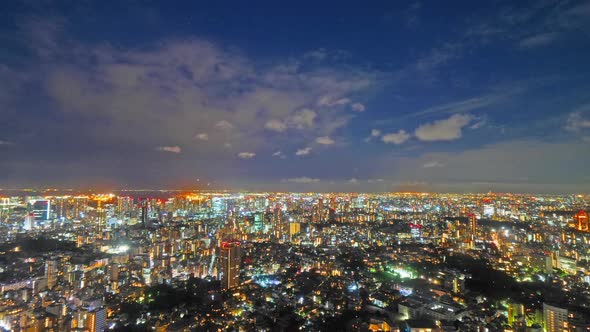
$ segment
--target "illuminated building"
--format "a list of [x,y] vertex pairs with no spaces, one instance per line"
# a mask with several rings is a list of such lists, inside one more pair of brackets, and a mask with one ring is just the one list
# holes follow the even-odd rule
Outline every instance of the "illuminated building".
[[291,222],[289,225],[289,232],[290,238],[291,240],[293,236],[301,232],[301,224],[297,222]]
[[220,261],[221,267],[220,269],[221,277],[220,277],[222,288],[229,289],[239,286],[239,278],[241,259],[241,244],[237,241],[225,241],[221,243],[220,250]]
[[141,202],[141,221],[143,225],[143,227],[147,227],[148,225],[148,204],[147,200],[145,200]]
[[477,220],[475,214],[471,213],[469,214],[470,230],[470,247],[471,249],[475,248],[475,243],[477,232]]
[[45,264],[45,277],[47,281],[47,288],[51,290],[56,283],[57,275],[57,262],[54,260],[47,260]]
[[106,310],[103,308],[99,308],[88,312],[88,317],[86,327],[91,332],[95,332],[104,331],[106,328]]
[[99,308],[90,310],[86,308],[84,308],[76,312],[72,321],[72,327],[75,329],[82,329],[89,332],[98,332],[105,331],[106,327],[106,310],[103,308]]
[[545,331],[550,332],[569,332],[568,323],[568,310],[566,309],[550,305],[543,303],[543,315],[545,326]]
[[483,215],[487,217],[491,217],[494,216],[495,212],[495,208],[493,204],[491,203],[485,203],[483,206]]
[[589,222],[589,218],[588,213],[583,210],[580,210],[574,217],[575,224],[577,225],[577,229],[581,231],[586,231],[586,232],[590,231]]
[[51,204],[49,200],[37,200],[32,203],[32,205],[33,213],[36,221],[45,221],[50,219],[51,215]]
[[24,218],[23,229],[26,230],[32,230],[35,226],[35,219],[34,214],[31,213]]

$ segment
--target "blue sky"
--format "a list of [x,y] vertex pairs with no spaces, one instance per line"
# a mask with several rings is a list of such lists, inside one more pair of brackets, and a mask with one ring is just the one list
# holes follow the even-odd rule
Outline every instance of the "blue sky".
[[452,1],[374,1],[370,5],[357,2],[211,2],[101,1],[14,1],[5,3],[0,15],[0,161],[0,186],[7,188],[38,186],[79,187],[98,186],[116,188],[193,187],[264,190],[377,191],[416,190],[449,191],[590,192],[590,42],[590,1]]

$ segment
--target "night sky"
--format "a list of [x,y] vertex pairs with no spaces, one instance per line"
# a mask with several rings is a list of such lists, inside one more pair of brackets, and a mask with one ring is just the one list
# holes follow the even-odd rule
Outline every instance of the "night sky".
[[497,191],[530,192],[590,192],[590,1],[232,1],[6,1],[0,7],[0,188],[48,187],[175,188],[317,191],[444,191],[454,192]]

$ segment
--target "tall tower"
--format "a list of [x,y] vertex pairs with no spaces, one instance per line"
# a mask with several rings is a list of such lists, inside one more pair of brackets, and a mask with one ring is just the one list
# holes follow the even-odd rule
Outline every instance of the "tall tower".
[[276,204],[273,215],[273,222],[272,226],[274,235],[277,240],[280,241],[282,240],[283,232],[282,212],[280,204]]
[[54,285],[55,287],[57,276],[57,262],[54,260],[47,260],[45,264],[45,277],[47,281],[47,285],[48,289],[52,289]]
[[477,220],[475,214],[471,213],[469,214],[470,230],[470,248],[473,249],[475,248],[475,242],[477,234]]
[[141,220],[144,228],[147,228],[148,222],[148,201],[146,200],[142,200],[141,203]]
[[239,241],[231,240],[221,242],[220,251],[220,262],[221,266],[220,273],[221,285],[223,289],[230,289],[239,286],[239,278],[241,258],[241,244]]
[[574,220],[577,226],[577,229],[581,231],[586,231],[586,232],[590,231],[589,222],[589,218],[588,213],[583,210],[581,210],[574,216]]

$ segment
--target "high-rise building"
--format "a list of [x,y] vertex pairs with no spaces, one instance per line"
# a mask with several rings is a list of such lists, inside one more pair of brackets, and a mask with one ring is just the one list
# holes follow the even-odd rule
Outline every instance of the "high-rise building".
[[31,230],[34,228],[35,228],[36,223],[35,221],[35,217],[33,213],[31,213],[24,218],[23,227],[24,230]]
[[37,221],[45,221],[50,219],[51,217],[51,202],[48,200],[37,200],[33,202],[32,207],[32,211],[35,217],[36,222]]
[[141,200],[141,219],[142,225],[144,228],[148,226],[148,202],[147,200],[143,200],[142,202]]
[[87,313],[86,327],[89,332],[101,332],[105,331],[106,327],[106,310],[103,308],[97,308]]
[[87,308],[82,308],[74,313],[71,325],[72,329],[82,330],[90,332],[102,332],[106,330],[106,310],[103,308],[97,308],[93,309]]
[[293,236],[301,232],[301,224],[298,222],[290,222],[289,227],[289,237],[291,241],[293,237]]
[[233,288],[239,285],[239,278],[241,259],[241,243],[237,241],[222,241],[220,248],[220,279],[222,288],[227,289]]
[[583,210],[580,210],[579,212],[574,215],[574,221],[578,230],[587,232],[590,231],[589,222],[589,217],[588,213]]
[[568,309],[562,308],[544,303],[543,306],[543,315],[545,327],[545,332],[569,332],[568,321]]
[[471,249],[475,248],[475,242],[477,234],[477,222],[476,215],[472,213],[469,214],[470,230],[470,247]]
[[55,287],[57,276],[57,262],[54,260],[47,260],[45,264],[45,277],[47,281],[47,289],[52,289],[54,285]]

